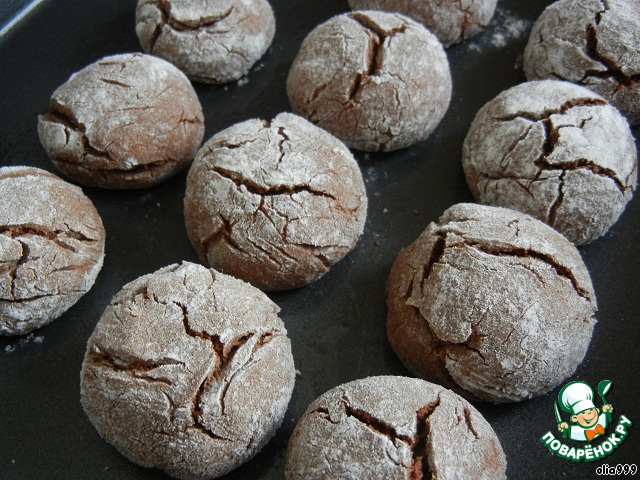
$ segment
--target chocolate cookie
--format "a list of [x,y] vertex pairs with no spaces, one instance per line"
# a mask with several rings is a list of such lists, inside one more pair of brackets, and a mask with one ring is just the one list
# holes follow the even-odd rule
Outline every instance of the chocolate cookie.
[[215,135],[200,150],[189,172],[184,207],[187,231],[194,247],[203,263],[249,282],[263,290],[281,290],[299,287],[317,280],[353,248],[363,231],[366,216],[367,198],[360,170],[349,150],[337,138],[295,115],[283,112],[270,122],[254,119],[237,124]]
[[636,0],[560,0],[546,8],[533,26],[525,51],[523,64],[525,75],[529,80],[553,78],[562,79],[581,84],[598,93],[623,113],[632,125],[640,125],[640,16],[640,3]]
[[102,437],[132,461],[144,466],[161,468],[174,477],[184,479],[209,479],[224,475],[252,457],[267,443],[281,423],[293,390],[295,371],[290,346],[283,323],[278,317],[279,308],[261,292],[242,281],[195,264],[172,265],[128,283],[114,298],[102,316],[89,340],[81,374],[81,401],[87,415]]
[[547,225],[529,216],[509,209],[471,204],[458,204],[447,210],[437,223],[431,223],[413,244],[399,252],[387,282],[387,332],[392,348],[410,371],[419,376],[444,385],[471,400],[481,400],[497,403],[525,400],[548,392],[572,374],[585,355],[595,322],[596,300],[589,274],[575,246]]
[[319,479],[392,479],[396,480],[425,479],[495,480],[505,479],[506,460],[499,441],[492,428],[474,407],[451,391],[419,379],[393,376],[378,376],[353,381],[339,386],[322,395],[312,403],[299,421],[289,441],[284,475],[288,480]]
[[457,0],[422,0],[418,1],[398,0],[349,0],[349,6],[354,10],[378,10],[390,12],[397,12],[407,16],[422,24],[434,34],[445,47],[461,42],[479,33],[491,20],[495,11],[497,0],[473,0],[464,2]]
[[204,134],[203,115],[199,100],[190,82],[182,72],[165,60],[142,54],[122,54],[104,58],[71,76],[69,80],[53,93],[47,113],[39,117],[38,130],[40,141],[55,165],[68,177],[85,185],[109,188],[144,188],[160,183],[187,166],[200,145]]
[[181,0],[138,0],[136,11],[136,32],[143,48],[147,52],[165,59],[177,66],[192,80],[204,83],[224,83],[239,79],[262,57],[271,44],[275,34],[276,25],[273,10],[267,0],[218,0],[214,2],[197,2]]
[[389,151],[404,148],[426,139],[440,122],[449,106],[452,84],[448,61],[442,46],[435,36],[420,24],[402,15],[376,11],[358,11],[334,17],[314,29],[303,42],[287,78],[287,93],[293,110],[334,134],[352,148],[367,151]]
[[2,167],[0,174],[0,335],[19,335],[27,333],[44,325],[59,317],[79,300],[92,286],[103,264],[105,240],[105,233],[101,219],[91,200],[84,195],[82,190],[41,169],[26,167]]
[[475,117],[463,145],[462,161],[468,184],[476,200],[482,203],[512,208],[529,214],[553,226],[577,245],[586,244],[603,235],[616,222],[633,195],[637,181],[637,157],[634,139],[625,119],[601,97],[583,87],[566,82],[548,80],[525,83],[504,91],[484,106]]

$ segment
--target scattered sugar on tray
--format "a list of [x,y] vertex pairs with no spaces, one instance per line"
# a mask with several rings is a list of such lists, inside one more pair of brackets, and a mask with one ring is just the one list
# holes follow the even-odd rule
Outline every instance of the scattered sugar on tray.
[[529,21],[521,18],[516,14],[504,8],[498,8],[494,17],[490,25],[487,29],[487,35],[482,35],[478,36],[476,41],[466,43],[467,48],[474,51],[481,52],[485,46],[489,44],[496,48],[504,48],[512,41],[521,39],[525,37],[533,24]]
[[507,40],[505,36],[505,35],[500,32],[495,32],[492,37],[491,42],[492,45],[497,48],[501,48],[507,45]]
[[4,349],[4,353],[12,353],[18,349],[23,347],[29,344],[42,344],[44,340],[44,336],[37,336],[32,333],[19,339],[17,343],[6,345]]
[[498,30],[494,32],[491,41],[492,45],[498,48],[501,48],[505,46],[512,40],[522,39],[531,27],[531,23],[514,15],[502,9],[499,13],[500,19],[499,18]]
[[367,176],[366,180],[367,182],[372,181],[376,181],[378,178],[378,174],[374,167],[369,167],[367,170],[366,174]]
[[521,70],[523,67],[523,58],[524,58],[523,54],[519,54],[515,61],[514,68],[516,70]]
[[511,38],[522,38],[528,31],[532,25],[530,21],[519,18],[514,15],[507,15],[504,24],[504,28]]

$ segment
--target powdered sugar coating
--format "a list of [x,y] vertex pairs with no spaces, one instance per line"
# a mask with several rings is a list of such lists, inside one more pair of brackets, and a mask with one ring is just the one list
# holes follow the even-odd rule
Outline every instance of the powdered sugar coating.
[[299,421],[289,441],[284,476],[289,480],[318,478],[327,479],[361,479],[370,478],[406,480],[435,478],[492,480],[505,479],[506,460],[499,441],[491,427],[477,410],[461,397],[442,387],[419,379],[393,376],[377,376],[353,381],[339,386],[323,394],[312,403]]
[[185,262],[180,265],[172,265],[140,278],[123,287],[106,309],[89,340],[81,374],[81,398],[84,409],[101,436],[131,460],[143,466],[161,468],[174,477],[184,479],[209,479],[224,475],[252,457],[267,443],[282,422],[294,385],[295,371],[289,340],[282,322],[277,315],[279,308],[262,293],[244,282],[195,264]]
[[272,43],[276,27],[274,14],[268,0],[201,0],[197,1],[177,0],[138,0],[136,11],[136,32],[143,48],[147,52],[170,61],[195,81],[205,83],[224,83],[239,79],[262,57]]
[[0,171],[0,265],[0,335],[21,335],[32,331],[56,319],[77,302],[93,285],[103,264],[105,239],[105,233],[101,219],[91,200],[84,195],[81,189],[43,170],[29,167],[2,167]]
[[601,95],[624,114],[632,125],[640,124],[640,37],[640,0],[559,0],[545,9],[533,26],[525,52],[523,65],[525,74],[529,80],[552,78],[562,79],[581,84]]
[[418,1],[412,0],[349,0],[349,6],[354,10],[380,10],[390,12],[397,12],[407,16],[422,24],[434,34],[445,47],[461,42],[478,34],[491,20],[496,8],[497,0],[422,0]]
[[477,200],[482,203],[512,208],[529,214],[551,225],[576,244],[586,244],[603,235],[618,219],[634,192],[637,181],[637,155],[633,136],[625,119],[601,97],[583,87],[566,82],[548,80],[524,83],[503,92],[484,106],[475,117],[464,142],[462,161],[468,184]]
[[442,46],[435,36],[418,23],[402,15],[376,11],[359,11],[334,17],[314,29],[305,39],[287,77],[287,92],[293,111],[334,134],[352,148],[367,151],[389,151],[404,148],[426,139],[440,122],[449,106],[452,88],[448,61]]
[[53,93],[47,113],[39,117],[38,130],[40,141],[56,166],[67,176],[86,185],[108,188],[144,188],[160,183],[187,166],[200,145],[204,134],[203,114],[199,100],[191,84],[184,74],[168,62],[153,56],[135,53],[105,57],[76,73]]
[[247,281],[264,290],[281,290],[299,287],[317,280],[353,248],[363,231],[366,216],[367,200],[361,173],[355,160],[344,144],[328,133],[296,115],[283,113],[270,122],[254,119],[237,124],[217,134],[202,147],[189,171],[184,208],[187,232],[203,263]]
[[399,252],[387,282],[387,333],[393,349],[410,371],[421,377],[443,384],[469,399],[499,403],[525,400],[548,392],[572,374],[585,356],[595,322],[596,300],[589,274],[575,246],[547,225],[529,216],[509,209],[473,204],[458,204],[447,210],[437,223],[431,223],[414,243]]

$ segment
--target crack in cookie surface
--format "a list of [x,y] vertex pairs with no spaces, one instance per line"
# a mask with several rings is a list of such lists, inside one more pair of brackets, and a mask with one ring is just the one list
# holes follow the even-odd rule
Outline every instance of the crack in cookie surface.
[[[518,382],[529,382],[528,368],[545,360],[538,357],[538,344],[548,342],[546,334],[538,335],[538,329],[548,329],[545,325],[553,313],[544,308],[538,314],[538,293],[560,290],[567,299],[562,308],[567,308],[568,321],[587,333],[592,329],[595,300],[592,289],[581,270],[575,271],[577,259],[558,257],[563,251],[556,248],[535,249],[533,240],[527,238],[532,226],[522,225],[519,219],[505,220],[509,233],[498,237],[493,227],[482,226],[482,219],[470,216],[451,219],[439,225],[432,224],[421,238],[423,249],[414,244],[409,251],[400,255],[390,278],[397,282],[400,269],[405,268],[406,286],[395,290],[396,300],[389,303],[390,313],[388,331],[394,350],[414,373],[446,385],[468,398],[494,401],[498,398],[518,401],[518,392],[511,387],[510,375]],[[519,280],[515,290],[526,290],[512,298],[509,290],[503,290],[499,274],[504,268],[512,269]],[[444,290],[446,286],[467,294],[486,305],[485,309],[466,307],[464,295],[452,295],[450,302]],[[400,331],[407,335],[420,335],[420,340],[397,339]],[[465,280],[467,270],[472,273],[473,284]],[[483,238],[484,229],[491,232],[489,237]],[[503,271],[507,279],[510,275],[507,269]],[[496,283],[495,288],[482,286]]]
[[176,32],[197,32],[205,30],[209,33],[228,33],[231,27],[216,30],[214,27],[218,26],[230,17],[234,10],[233,4],[223,11],[213,15],[192,20],[178,20],[172,13],[172,6],[170,1],[164,0],[155,1],[155,7],[160,15],[159,21],[155,25],[148,38],[149,47],[149,51],[153,52],[158,41],[163,33],[163,29],[166,27]]
[[[69,228],[64,230],[60,229],[52,229],[38,224],[17,224],[0,226],[0,234],[13,240],[20,244],[21,252],[20,257],[15,259],[1,262],[2,266],[0,270],[8,270],[8,274],[10,283],[9,300],[17,304],[24,303],[48,297],[70,295],[81,293],[83,291],[71,288],[27,296],[23,293],[18,293],[21,288],[18,284],[21,269],[28,268],[32,258],[31,246],[33,237],[46,240],[62,251],[67,252],[69,261],[80,260],[79,256],[83,256],[85,252],[79,252],[78,248],[64,240],[72,240],[86,244],[90,249],[100,241],[98,238],[92,238],[79,231]],[[93,262],[84,260],[78,263],[66,264],[53,268],[49,273],[68,271],[76,271],[81,273],[92,267]],[[50,258],[52,263],[55,259],[55,255]],[[37,289],[38,285],[34,283],[33,288]],[[32,261],[40,260],[37,258]]]
[[282,114],[270,122],[254,119],[233,126],[214,137],[199,152],[189,175],[185,197],[185,213],[189,237],[204,262],[268,290],[280,290],[305,285],[317,279],[352,249],[361,234],[366,213],[367,198],[360,171],[349,151],[336,139],[300,117],[289,114]]
[[250,193],[261,196],[269,196],[286,195],[291,196],[300,193],[308,193],[315,196],[330,198],[335,201],[335,196],[325,191],[315,189],[307,184],[298,184],[294,185],[284,184],[266,186],[252,180],[245,175],[234,170],[218,166],[213,166],[211,171],[217,174],[221,177],[230,180],[238,187],[244,187]]
[[[225,397],[231,384],[238,374],[252,363],[254,355],[258,349],[269,343],[274,337],[282,334],[277,331],[264,332],[260,334],[256,332],[248,332],[237,337],[230,343],[223,343],[219,334],[211,334],[203,330],[195,330],[190,324],[187,306],[181,302],[171,302],[178,307],[182,313],[182,320],[185,332],[188,336],[201,339],[210,343],[214,355],[209,372],[201,382],[191,402],[191,416],[194,427],[212,438],[217,440],[234,441],[234,439],[225,437],[218,434],[205,424],[203,417],[206,413],[204,407],[203,396],[215,388],[218,392],[218,404],[221,416],[225,416]],[[252,346],[245,359],[239,366],[233,366],[233,360],[241,349],[247,344]]]
[[67,163],[82,163],[86,155],[91,155],[109,161],[114,161],[109,153],[93,146],[87,136],[86,130],[86,126],[77,119],[71,110],[60,103],[54,98],[52,98],[48,112],[42,116],[42,120],[46,122],[58,123],[63,127],[66,138],[66,144],[69,145],[70,139],[68,129],[80,134],[80,144],[83,150],[82,156],[78,158],[70,155],[57,155],[55,161]]
[[[487,115],[496,128],[503,128],[500,123],[507,125],[519,120],[532,123],[517,123],[509,133],[516,138],[510,143],[500,147],[502,154],[498,169],[479,156],[479,166],[474,159],[466,159],[467,178],[474,193],[488,203],[496,203],[514,208],[531,203],[537,217],[549,224],[562,230],[568,221],[567,216],[579,195],[571,194],[569,210],[563,210],[567,189],[574,191],[578,182],[587,182],[594,189],[609,189],[614,199],[621,202],[628,198],[635,187],[635,168],[628,172],[625,157],[619,159],[609,155],[600,148],[585,150],[580,142],[581,138],[590,139],[589,135],[599,135],[599,130],[610,122],[613,128],[622,128],[616,117],[611,117],[613,109],[602,99],[594,97],[579,97],[569,99],[557,107],[531,111],[522,110],[514,113]],[[513,185],[521,187],[531,199],[508,198],[506,191],[516,195]],[[555,182],[557,192],[554,199],[545,198],[550,187],[543,186],[547,182]],[[603,182],[596,179],[588,180],[586,176],[571,172],[588,172],[612,183]],[[518,155],[513,152],[522,145],[525,150]],[[535,170],[528,168],[529,163],[535,166]],[[589,227],[583,227],[586,236]],[[618,198],[612,187],[619,191]],[[584,158],[591,154],[596,158]],[[568,132],[563,136],[565,128]]]
[[88,353],[88,357],[93,364],[102,366],[115,371],[130,373],[133,377],[151,382],[158,382],[169,386],[174,385],[170,378],[159,376],[153,376],[152,372],[164,367],[180,366],[185,368],[186,364],[182,361],[167,357],[159,359],[151,359],[139,357],[123,357],[97,344],[92,346]]
[[431,459],[429,453],[431,427],[429,418],[441,404],[441,396],[439,393],[436,400],[425,405],[416,412],[416,432],[413,439],[412,448],[412,464],[409,470],[409,480],[429,480],[433,478],[433,471]]
[[413,444],[413,438],[409,436],[397,433],[394,427],[383,421],[377,418],[368,412],[364,410],[353,407],[346,393],[341,398],[340,404],[346,416],[356,419],[358,421],[374,433],[388,438],[394,444],[398,441],[411,445]]
[[598,37],[598,28],[601,24],[603,15],[611,10],[606,3],[601,1],[602,10],[596,12],[593,23],[589,23],[586,27],[584,53],[595,62],[603,66],[603,70],[596,70],[590,69],[585,71],[584,76],[579,82],[589,84],[589,77],[595,77],[604,79],[608,79],[625,87],[631,88],[640,85],[640,73],[628,75],[623,70],[623,65],[614,59],[608,57],[602,53],[599,45],[600,41]]
[[[186,409],[189,413],[190,422],[183,426],[183,430],[195,429],[215,441],[238,442],[241,438],[219,434],[207,418],[211,407],[215,407],[217,411],[214,416],[221,419],[227,415],[226,395],[241,373],[260,361],[256,356],[258,352],[276,338],[287,335],[278,329],[263,331],[250,331],[239,334],[229,341],[223,342],[220,334],[194,328],[189,317],[189,308],[190,300],[181,301],[156,293],[149,285],[144,285],[140,288],[132,291],[132,298],[122,303],[113,303],[114,307],[129,309],[137,302],[151,302],[171,310],[177,316],[169,315],[180,323],[186,336],[209,344],[210,356],[206,369],[191,398],[184,402],[177,402],[167,388],[182,385],[175,375],[192,374],[189,365],[183,360],[166,356],[159,358],[150,358],[139,352],[125,351],[119,354],[107,347],[95,344],[88,350],[87,359],[92,368],[99,367],[129,375],[134,379],[142,380],[157,385],[157,391],[163,394],[169,404],[169,419],[175,419],[175,412],[179,409]],[[218,312],[217,300],[213,297],[214,312]],[[175,367],[179,370],[163,372],[163,369]],[[210,402],[215,398],[216,404]]]
[[[429,417],[435,412],[442,400],[439,393],[435,401],[426,404],[416,411],[415,427],[412,435],[399,433],[392,425],[377,417],[366,410],[353,406],[346,392],[343,392],[339,402],[340,407],[347,418],[352,418],[375,434],[386,438],[397,448],[403,443],[409,448],[411,456],[411,463],[407,465],[399,463],[392,459],[394,463],[406,470],[408,480],[427,480],[432,478],[431,465],[428,452],[430,441],[429,437],[430,431]],[[328,408],[319,406],[306,415],[318,415],[325,420],[335,425],[339,425],[341,421],[332,419]]]

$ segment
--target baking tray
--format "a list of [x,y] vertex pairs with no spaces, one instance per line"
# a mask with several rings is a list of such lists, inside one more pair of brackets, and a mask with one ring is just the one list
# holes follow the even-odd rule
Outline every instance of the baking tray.
[[[355,154],[363,173],[369,198],[368,220],[358,247],[318,282],[297,290],[269,295],[279,306],[290,337],[298,375],[289,410],[277,435],[255,458],[224,478],[232,479],[282,479],[287,441],[298,418],[314,398],[338,384],[376,374],[410,375],[390,349],[385,332],[385,281],[396,254],[453,203],[472,201],[461,167],[461,145],[474,115],[482,105],[503,90],[525,80],[521,66],[522,53],[533,21],[551,1],[500,0],[493,22],[481,35],[447,50],[454,82],[452,105],[435,133],[425,142],[395,153]],[[105,264],[92,290],[57,321],[22,338],[0,338],[0,479],[160,479],[167,478],[161,471],[138,467],[100,438],[85,415],[79,401],[79,373],[88,338],[106,305],[125,283],[174,262],[198,261],[185,232],[182,207],[186,176],[185,172],[156,187],[138,191],[112,191],[84,188],[102,216],[107,233]],[[579,249],[591,274],[599,304],[598,322],[585,360],[569,380],[584,380],[595,386],[602,378],[614,381],[608,400],[615,406],[614,419],[623,414],[636,423],[623,445],[604,461],[575,464],[552,455],[539,440],[549,430],[555,430],[553,403],[559,388],[534,400],[508,405],[475,404],[497,432],[507,456],[509,479],[597,478],[597,466],[638,463],[640,459],[640,386],[638,381],[640,312],[640,201],[637,194],[605,237]],[[46,111],[50,94],[72,73],[106,55],[141,50],[134,31],[134,0],[60,2],[44,0],[0,38],[0,164],[5,165],[31,165],[57,173],[37,140],[37,115]],[[231,124],[250,118],[270,119],[289,108],[285,87],[286,75],[304,37],[319,23],[348,9],[347,0],[271,0],[279,26],[271,49],[243,80],[223,86],[195,86],[205,113],[207,138]],[[638,140],[640,129],[633,129]]]

